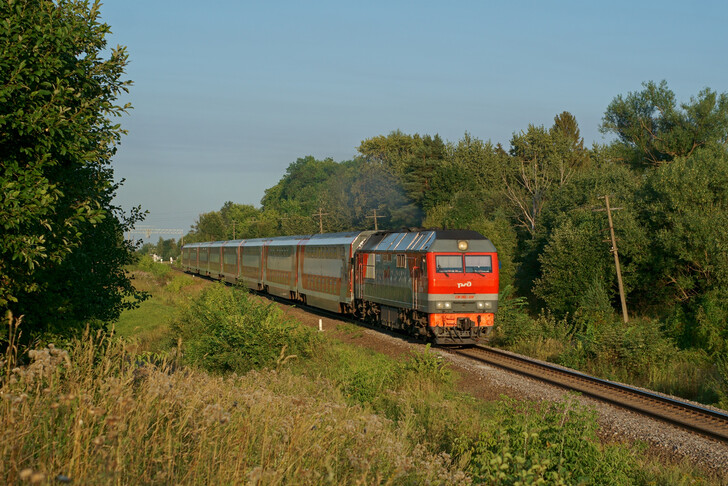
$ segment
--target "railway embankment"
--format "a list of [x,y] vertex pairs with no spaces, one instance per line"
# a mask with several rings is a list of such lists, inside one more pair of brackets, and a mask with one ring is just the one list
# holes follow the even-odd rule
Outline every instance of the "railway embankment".
[[[47,346],[36,351],[28,362],[3,367],[0,476],[7,482],[69,480],[82,484],[130,483],[134,482],[189,483],[403,483],[534,482],[541,478],[551,483],[721,483],[724,477],[684,461],[662,460],[646,440],[624,444],[619,436],[606,436],[595,412],[575,396],[546,401],[534,385],[518,387],[510,376],[459,362],[403,339],[343,322],[311,315],[295,307],[284,308],[236,289],[179,275],[159,275],[146,270],[136,276],[154,295],[147,305],[159,304],[156,321],[120,322],[123,339],[89,335],[61,349]],[[254,343],[259,355],[248,351],[240,344]],[[325,331],[317,331],[320,317]]]

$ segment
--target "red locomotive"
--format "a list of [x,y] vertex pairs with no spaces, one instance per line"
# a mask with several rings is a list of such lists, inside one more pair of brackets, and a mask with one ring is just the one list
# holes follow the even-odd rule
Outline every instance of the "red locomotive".
[[438,344],[473,344],[487,337],[492,329],[498,301],[498,262],[497,251],[491,242],[477,232],[466,230],[424,230],[401,232],[376,232],[370,231],[186,244],[182,250],[182,266],[185,271],[245,285],[250,288],[320,308],[355,316],[380,325],[431,339]]

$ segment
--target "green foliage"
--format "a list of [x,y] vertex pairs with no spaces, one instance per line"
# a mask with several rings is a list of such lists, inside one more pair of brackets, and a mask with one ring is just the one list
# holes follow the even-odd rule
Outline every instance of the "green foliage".
[[184,307],[172,325],[172,331],[182,340],[185,361],[209,371],[242,373],[254,369],[272,366],[292,358],[311,356],[319,343],[314,332],[286,318],[278,308],[250,297],[245,289],[227,287],[222,282],[203,290],[199,297]]
[[261,202],[264,209],[268,210],[272,209],[283,210],[286,204],[297,203],[299,214],[310,216],[320,208],[320,199],[332,177],[339,170],[339,165],[330,158],[318,160],[311,156],[307,156],[299,159],[289,165],[283,178],[274,186],[266,190]]
[[392,404],[388,394],[404,387],[409,383],[426,383],[438,388],[450,389],[454,382],[454,377],[452,371],[440,355],[432,351],[428,345],[424,351],[412,351],[404,361],[396,361],[376,353],[345,348],[340,349],[326,358],[336,363],[336,368],[332,376],[333,380],[339,382],[345,398],[352,404],[368,405],[383,410],[392,418],[402,417],[402,410]]
[[581,169],[587,165],[588,157],[583,144],[576,121],[571,114],[565,112],[555,118],[555,122],[551,129],[547,130],[542,126],[529,125],[527,131],[514,135],[511,141],[511,158],[503,168],[502,173],[505,195],[511,203],[514,216],[520,226],[534,236],[540,224],[541,214],[554,188],[563,186]]
[[110,164],[123,131],[113,118],[122,115],[130,107],[117,105],[117,97],[126,91],[131,83],[122,79],[128,56],[122,46],[107,51],[105,36],[109,33],[109,26],[99,21],[99,2],[42,0],[31,2],[1,2],[0,7],[0,43],[3,47],[0,59],[0,227],[0,307],[26,316],[27,338],[34,332],[48,330],[51,324],[58,330],[71,332],[90,320],[101,323],[111,321],[142,296],[135,293],[122,268],[132,261],[132,246],[122,234],[143,216],[137,208],[128,217],[111,203],[117,189]]
[[583,212],[581,221],[567,220],[553,232],[539,259],[542,265],[542,277],[536,280],[534,293],[546,302],[549,309],[560,315],[572,313],[578,309],[584,290],[589,288],[595,280],[610,282],[614,281],[614,267],[608,250],[602,240],[602,224],[593,213]]
[[151,274],[158,279],[162,279],[168,275],[171,271],[171,266],[165,264],[159,263],[154,261],[151,256],[147,255],[142,255],[139,259],[137,263],[137,268],[143,271]]
[[498,299],[498,308],[495,325],[496,334],[493,340],[494,344],[512,345],[524,333],[517,330],[523,328],[532,326],[533,320],[526,311],[527,302],[526,297],[516,296],[514,287],[509,285],[500,291]]
[[637,167],[647,167],[658,166],[671,161],[678,157],[689,156],[698,148],[725,143],[728,138],[728,94],[724,93],[720,95],[707,88],[701,91],[696,98],[691,98],[690,103],[683,103],[678,109],[674,94],[663,80],[659,85],[651,81],[643,84],[644,89],[640,92],[630,93],[625,97],[619,95],[610,103],[604,116],[601,131],[605,133],[616,133],[630,160]]
[[164,239],[160,236],[158,241],[156,244],[146,243],[137,251],[138,254],[145,255],[157,254],[163,261],[169,261],[170,258],[177,259],[181,253],[181,249],[178,245],[176,239]]
[[469,469],[476,483],[503,484],[635,484],[641,476],[637,460],[639,450],[629,453],[618,447],[601,445],[596,434],[597,424],[594,412],[585,410],[574,399],[556,403],[532,403],[509,399],[502,402],[495,416],[497,421],[491,426],[498,432],[483,434],[476,440],[460,440],[457,449],[457,455],[469,458]]
[[434,137],[427,135],[407,135],[398,130],[386,136],[378,136],[362,141],[358,149],[368,162],[382,167],[396,178],[409,199],[421,209],[426,210],[449,199],[450,193],[448,184],[443,184],[442,178],[444,173],[442,169],[447,155],[447,147],[437,133]]
[[453,375],[452,371],[440,355],[431,351],[428,343],[423,352],[412,351],[407,359],[401,366],[401,371],[405,373],[410,373],[415,375],[418,380],[428,380],[443,384],[453,384]]
[[377,228],[382,229],[398,229],[402,227],[419,226],[421,219],[421,211],[408,198],[395,177],[380,165],[369,163],[360,158],[353,161],[342,163],[336,175],[327,185],[327,189],[322,197],[322,206],[328,214],[324,230],[333,231],[348,231],[360,229],[374,229],[374,210],[377,210]]
[[724,251],[728,243],[728,155],[724,149],[696,150],[690,157],[681,157],[655,171],[647,178],[643,192],[644,204],[644,218],[654,238],[650,260],[652,297],[668,308],[679,302],[679,308],[674,308],[670,331],[682,345],[702,347],[712,353],[725,353],[728,328],[726,323],[725,290],[728,286],[728,252]]
[[621,208],[612,214],[618,244],[623,280],[627,292],[633,292],[633,302],[640,298],[649,275],[650,241],[637,208],[642,206],[636,199],[640,181],[623,165],[607,164],[601,167],[591,167],[576,174],[571,180],[554,192],[548,206],[543,210],[541,230],[538,234],[538,238],[531,247],[539,263],[531,269],[531,276],[534,280],[534,294],[541,298],[552,311],[560,315],[577,312],[580,308],[586,292],[595,292],[595,286],[601,286],[611,302],[616,300],[616,273],[608,239],[608,223],[603,196],[610,195],[611,206]]
[[725,250],[728,239],[728,153],[723,149],[698,151],[690,157],[680,158],[656,171],[647,179],[644,192],[644,217],[655,237],[656,249],[653,264],[655,272],[662,284],[669,287],[671,299],[685,300],[711,289],[728,288],[728,254]]

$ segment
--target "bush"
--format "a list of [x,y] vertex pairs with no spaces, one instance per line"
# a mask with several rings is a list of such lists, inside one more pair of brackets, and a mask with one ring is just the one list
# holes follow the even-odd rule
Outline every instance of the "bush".
[[503,484],[635,484],[638,472],[637,460],[639,449],[631,454],[622,448],[601,445],[596,435],[597,425],[595,413],[582,408],[574,399],[556,403],[534,403],[507,399],[499,404],[498,410],[488,432],[482,433],[477,440],[460,439],[456,451],[458,456],[470,460],[468,469],[476,483]]
[[160,263],[154,261],[151,256],[147,255],[142,255],[139,259],[137,266],[141,271],[147,272],[151,274],[155,277],[159,279],[163,279],[168,275],[171,270],[171,267],[172,266]]
[[228,287],[219,282],[203,290],[199,297],[184,307],[171,326],[174,333],[182,339],[185,361],[210,371],[242,373],[251,370],[275,365],[299,356],[312,356],[316,346],[319,342],[314,332],[285,317],[282,312],[272,304],[267,304],[251,297],[245,289]]

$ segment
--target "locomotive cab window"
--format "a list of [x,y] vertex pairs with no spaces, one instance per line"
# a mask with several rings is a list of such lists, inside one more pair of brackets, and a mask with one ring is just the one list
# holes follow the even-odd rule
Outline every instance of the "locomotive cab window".
[[492,273],[492,259],[490,255],[465,255],[465,273]]
[[442,273],[463,273],[463,261],[461,255],[437,255],[436,258],[436,266],[437,272]]

